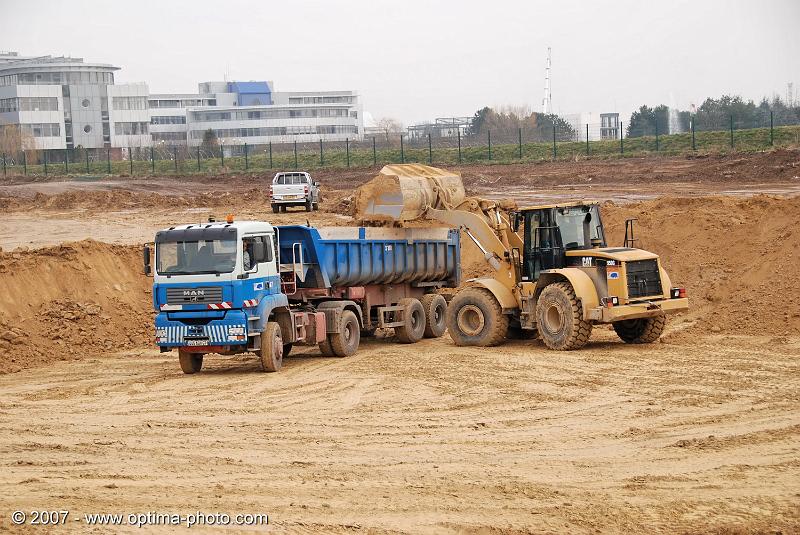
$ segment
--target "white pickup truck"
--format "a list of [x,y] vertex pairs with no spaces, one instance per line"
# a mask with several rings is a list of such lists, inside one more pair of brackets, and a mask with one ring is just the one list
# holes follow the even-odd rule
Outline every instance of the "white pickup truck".
[[281,211],[285,212],[288,206],[304,206],[307,211],[318,210],[320,200],[319,183],[314,181],[308,172],[279,172],[274,177],[270,189],[270,203],[274,213]]

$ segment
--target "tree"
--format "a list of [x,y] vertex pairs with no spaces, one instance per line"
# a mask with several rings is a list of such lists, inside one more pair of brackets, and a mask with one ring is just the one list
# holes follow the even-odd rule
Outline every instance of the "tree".
[[201,150],[205,152],[209,152],[213,153],[217,149],[218,145],[218,140],[215,131],[209,128],[204,132],[203,137],[201,144]]
[[395,137],[402,133],[403,129],[403,124],[395,119],[386,117],[380,119],[376,122],[376,126],[382,131],[388,145],[390,141],[390,137],[394,136]]
[[488,116],[493,112],[489,107],[485,107],[475,112],[473,117],[469,128],[466,134],[475,136],[479,135],[484,129],[485,124]]
[[490,130],[496,139],[516,139],[520,132],[525,140],[532,141],[543,141],[552,139],[554,125],[560,139],[571,139],[574,135],[574,128],[564,119],[554,114],[546,114],[532,113],[527,107],[519,106],[504,106],[497,110],[487,107],[478,110],[473,117],[468,133],[470,135],[483,137]]
[[6,158],[21,157],[21,155],[17,156],[21,151],[26,151],[26,156],[28,163],[35,163],[37,159],[36,145],[33,136],[21,129],[20,125],[12,124],[4,124],[0,123],[0,154],[5,154]]

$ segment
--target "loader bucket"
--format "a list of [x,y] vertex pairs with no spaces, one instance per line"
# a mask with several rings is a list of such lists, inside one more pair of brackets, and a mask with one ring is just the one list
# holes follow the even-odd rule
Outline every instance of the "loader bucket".
[[360,187],[355,195],[356,218],[367,221],[409,221],[423,218],[426,210],[430,207],[444,209],[455,207],[465,200],[465,190],[460,174],[442,169],[418,164],[385,165],[376,177]]

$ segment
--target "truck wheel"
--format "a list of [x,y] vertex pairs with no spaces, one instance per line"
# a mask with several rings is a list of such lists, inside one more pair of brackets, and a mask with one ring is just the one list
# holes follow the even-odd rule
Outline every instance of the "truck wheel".
[[352,355],[357,351],[360,340],[360,327],[358,319],[354,312],[350,310],[344,310],[342,313],[339,332],[328,335],[328,339],[334,356],[343,357]]
[[283,358],[288,357],[292,349],[293,345],[292,343],[288,343],[287,345],[286,342],[283,346]]
[[287,210],[287,206],[285,205],[280,205],[279,207],[281,212],[285,213]]
[[318,344],[322,356],[334,356],[333,350],[330,343],[329,337],[326,337],[323,341]]
[[455,344],[459,346],[495,346],[503,343],[507,335],[509,322],[508,316],[503,314],[500,304],[491,292],[483,288],[469,287],[456,294],[447,307],[445,316],[447,328]]
[[179,349],[178,353],[179,355],[179,361],[181,369],[185,374],[193,374],[198,372],[201,370],[203,362],[203,353],[192,353]]
[[312,201],[311,200],[307,200],[305,204],[305,208],[306,212],[311,212],[313,207]]
[[275,204],[271,204],[271,206],[273,213],[279,213],[280,209],[279,205]]
[[666,316],[663,314],[649,318],[642,318],[618,321],[611,324],[617,334],[625,343],[636,344],[652,343],[658,340],[663,332],[666,325]]
[[261,348],[258,353],[263,371],[268,372],[275,372],[279,371],[282,365],[284,346],[279,323],[270,321],[267,324],[261,336]]
[[570,350],[582,348],[588,341],[592,330],[592,323],[582,320],[582,312],[573,288],[569,283],[561,282],[547,285],[538,298],[536,311],[537,327],[543,342],[549,348],[555,350]]
[[319,209],[319,203],[317,202],[315,203],[313,203],[313,209],[314,211],[318,211]]
[[419,300],[412,298],[405,298],[400,300],[398,304],[403,307],[403,311],[404,325],[394,328],[396,336],[400,342],[406,344],[415,343],[422,339],[424,335],[426,327],[426,316],[425,309]]
[[421,302],[425,312],[426,322],[424,333],[424,338],[437,338],[442,336],[446,330],[445,316],[447,307],[447,303],[444,297],[438,294],[426,294],[422,297]]

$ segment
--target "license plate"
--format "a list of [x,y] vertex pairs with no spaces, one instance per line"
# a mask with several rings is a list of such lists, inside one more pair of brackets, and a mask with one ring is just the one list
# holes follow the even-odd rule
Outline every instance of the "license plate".
[[290,195],[288,196],[284,197],[292,200],[299,199],[303,196],[297,195]]
[[192,339],[186,340],[186,342],[188,346],[203,346],[208,345],[210,339],[206,338],[204,339]]

